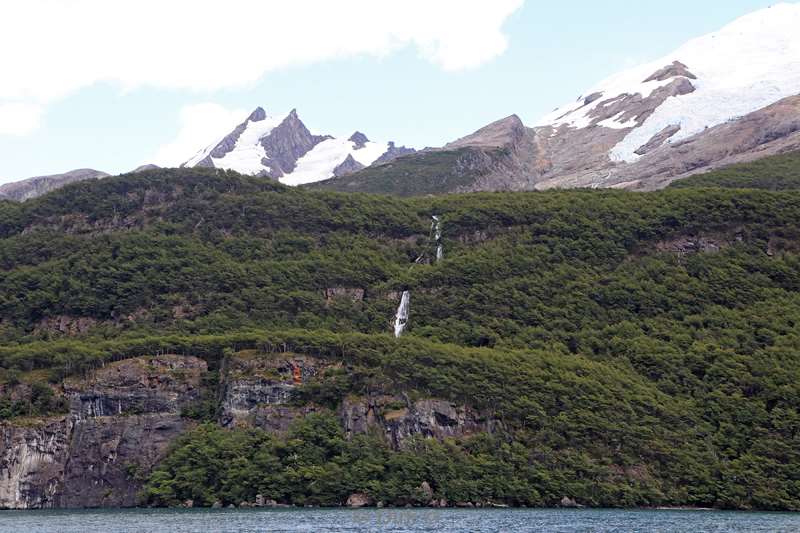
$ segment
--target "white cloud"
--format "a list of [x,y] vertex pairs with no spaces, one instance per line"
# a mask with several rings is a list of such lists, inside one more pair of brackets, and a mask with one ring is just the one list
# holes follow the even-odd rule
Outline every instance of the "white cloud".
[[162,166],[168,167],[177,166],[186,161],[199,150],[219,140],[236,126],[247,118],[249,112],[239,109],[229,110],[220,105],[212,103],[202,103],[183,107],[180,114],[180,129],[175,140],[159,148],[152,161],[146,161]]
[[0,27],[0,74],[0,102],[46,103],[98,82],[116,83],[128,89],[144,86],[177,89],[210,90],[247,85],[260,79],[265,73],[290,66],[361,55],[381,57],[406,47],[415,47],[423,57],[449,71],[479,66],[502,53],[508,44],[501,28],[506,18],[521,6],[524,0],[300,0],[27,0],[4,3]]
[[36,104],[14,102],[10,103],[0,103],[0,135],[24,136],[37,129],[44,111],[43,107]]

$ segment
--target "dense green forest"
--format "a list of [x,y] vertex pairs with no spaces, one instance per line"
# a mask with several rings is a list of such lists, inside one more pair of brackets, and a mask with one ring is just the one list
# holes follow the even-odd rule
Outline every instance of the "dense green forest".
[[[111,360],[150,353],[185,353],[204,357],[214,369],[231,350],[288,350],[342,362],[347,377],[305,392],[305,400],[334,408],[345,396],[377,390],[449,399],[492,411],[505,433],[438,442],[418,440],[411,449],[392,451],[376,434],[347,439],[329,415],[319,414],[297,424],[286,437],[203,424],[183,436],[149,480],[143,498],[152,504],[174,504],[185,499],[232,502],[262,494],[286,503],[341,504],[349,492],[364,491],[380,502],[417,503],[420,483],[427,480],[441,499],[552,506],[566,493],[589,505],[693,505],[800,510],[800,193],[710,187],[711,183],[644,194],[615,191],[567,191],[471,194],[407,199],[291,189],[267,180],[215,170],[156,170],[74,185],[25,203],[0,202],[0,382],[39,383],[35,398],[0,398],[0,418],[60,413],[65,406],[41,388]],[[408,328],[402,339],[393,339],[391,324],[402,289],[412,293]],[[436,263],[430,216],[440,216],[444,258]]]

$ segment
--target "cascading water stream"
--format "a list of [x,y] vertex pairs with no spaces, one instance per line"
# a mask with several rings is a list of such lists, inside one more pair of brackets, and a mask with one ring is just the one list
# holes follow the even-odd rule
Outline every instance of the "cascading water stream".
[[441,221],[439,217],[433,214],[432,219],[432,230],[436,245],[436,262],[442,261],[443,257],[443,246],[441,240],[442,236],[441,225]]
[[399,339],[406,327],[409,315],[410,301],[410,291],[406,290],[402,294],[401,300],[395,317],[394,328],[395,337]]
[[[400,303],[395,316],[394,325],[394,333],[396,338],[400,337],[406,329],[410,311],[410,291],[406,290],[402,294]],[[432,215],[431,236],[436,246],[435,261],[438,262],[443,259],[443,245],[441,241],[442,237],[441,221],[438,215]],[[426,253],[424,251],[413,263],[418,265],[424,261]]]

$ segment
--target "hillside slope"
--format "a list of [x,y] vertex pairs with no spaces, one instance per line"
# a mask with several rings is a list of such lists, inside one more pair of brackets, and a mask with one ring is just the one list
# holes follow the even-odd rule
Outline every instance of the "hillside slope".
[[[0,507],[130,505],[139,500],[158,505],[264,502],[341,505],[355,493],[371,503],[557,505],[563,501],[595,506],[690,505],[726,508],[798,509],[800,326],[800,197],[797,193],[701,188],[638,194],[621,191],[561,191],[459,195],[409,199],[309,191],[217,169],[158,170],[71,185],[26,203],[0,202],[0,448]],[[69,480],[95,478],[97,472],[112,472],[105,492]],[[411,304],[401,338],[393,336],[400,301]],[[130,439],[139,439],[144,455],[134,460]]]
[[792,152],[786,154],[776,155],[748,163],[734,165],[721,169],[674,182],[669,186],[673,188],[718,187],[733,188],[747,188],[773,190],[793,190],[800,189],[800,152]]

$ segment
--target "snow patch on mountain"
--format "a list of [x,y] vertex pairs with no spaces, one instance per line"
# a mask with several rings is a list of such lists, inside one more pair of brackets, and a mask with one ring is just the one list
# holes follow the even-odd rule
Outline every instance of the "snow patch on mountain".
[[287,117],[289,113],[275,117],[268,116],[263,120],[255,121],[249,120],[244,130],[239,137],[233,150],[227,153],[221,158],[212,158],[215,167],[232,170],[244,174],[256,174],[269,169],[268,165],[263,165],[262,160],[268,157],[260,142],[262,138],[266,136]]
[[555,110],[540,121],[538,125],[582,129],[593,125],[592,111],[622,96],[640,94],[644,99],[656,90],[687,74],[679,72],[662,80],[647,81],[654,73],[677,61],[683,64],[696,79],[690,80],[696,90],[690,93],[669,97],[637,127],[637,122],[632,120],[622,123],[614,118],[596,124],[610,128],[631,128],[630,132],[609,152],[612,160],[632,162],[640,158],[635,152],[667,127],[680,126],[680,130],[666,142],[673,143],[700,133],[706,129],[736,119],[800,92],[800,3],[790,4],[784,3],[746,15],[717,32],[690,41],[671,54],[661,59],[620,73],[602,82],[586,93],[593,98],[584,98]]
[[366,142],[361,148],[357,148],[357,143],[350,140],[333,138],[320,143],[309,152],[298,160],[296,169],[279,180],[286,185],[298,185],[316,182],[334,177],[334,169],[350,155],[358,162],[365,166],[369,166],[388,150],[388,143]]

